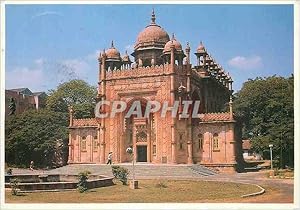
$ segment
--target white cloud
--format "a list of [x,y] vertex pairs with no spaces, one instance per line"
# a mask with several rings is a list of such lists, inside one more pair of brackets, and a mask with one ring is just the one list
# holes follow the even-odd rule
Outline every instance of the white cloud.
[[132,54],[130,53],[134,51],[134,45],[133,44],[131,45],[127,45],[125,48],[126,51],[127,49],[128,54]]
[[49,15],[64,16],[60,13],[55,11],[43,11],[45,12],[38,13],[32,16],[31,19],[31,20],[38,17]]
[[86,56],[85,57],[86,60],[89,61],[97,61],[98,58],[100,53],[100,50],[95,50],[94,52],[89,54]]
[[42,58],[37,58],[39,59],[35,59],[34,62],[36,65],[40,66],[44,64],[45,60]]
[[[96,51],[80,58],[77,58],[61,60],[49,60],[42,58],[34,59],[31,64],[26,66],[17,66],[7,69],[6,70],[6,88],[9,89],[13,88],[26,87],[34,91],[46,91],[50,89],[55,88],[58,84],[74,79],[78,79],[89,80],[89,75],[96,75],[98,70],[97,65],[97,56],[99,55],[99,51]],[[92,81],[93,83],[96,81]]]
[[34,91],[36,91],[40,90],[40,88],[44,86],[45,78],[42,69],[36,68],[30,69],[26,67],[17,67],[10,71],[6,71],[6,88],[10,89],[12,88],[16,88],[27,87]]
[[90,67],[86,60],[82,59],[68,59],[60,62],[62,68],[59,69],[59,74],[62,74],[59,76],[62,76],[66,73],[70,75],[73,75],[73,77],[84,79],[85,74],[89,71]]
[[237,56],[233,58],[228,61],[228,64],[232,67],[243,70],[247,70],[261,68],[263,65],[262,60],[263,59],[259,56],[254,55],[256,56],[245,57],[241,56]]
[[51,88],[53,88],[59,84],[73,79],[86,79],[85,75],[91,68],[87,62],[83,60],[77,59],[69,59],[61,61],[50,61],[42,59],[35,59],[30,67],[26,66],[22,67],[17,66],[7,70],[6,73],[6,88],[9,89],[13,88],[26,87],[34,91],[46,91]]

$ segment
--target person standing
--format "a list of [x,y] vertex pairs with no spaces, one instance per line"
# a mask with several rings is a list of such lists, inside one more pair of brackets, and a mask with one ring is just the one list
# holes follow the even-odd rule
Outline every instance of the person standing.
[[33,172],[34,168],[34,162],[33,159],[30,163],[30,170],[32,170]]
[[111,166],[112,162],[112,152],[109,152],[107,160],[107,164],[110,164]]

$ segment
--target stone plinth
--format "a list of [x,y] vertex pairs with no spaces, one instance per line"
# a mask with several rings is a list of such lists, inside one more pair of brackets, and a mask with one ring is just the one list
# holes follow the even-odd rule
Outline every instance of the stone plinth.
[[132,181],[130,181],[130,188],[133,189],[138,189],[138,181],[136,180]]

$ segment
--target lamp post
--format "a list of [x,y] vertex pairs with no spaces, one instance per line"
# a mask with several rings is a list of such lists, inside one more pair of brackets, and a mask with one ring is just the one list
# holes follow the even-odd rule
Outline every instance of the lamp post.
[[137,189],[138,187],[138,181],[135,180],[135,167],[134,163],[135,161],[133,149],[130,147],[129,146],[126,150],[126,151],[132,158],[132,174],[133,174],[131,183],[130,184],[130,188],[133,189]]
[[270,144],[269,146],[270,150],[270,154],[271,166],[271,170],[273,170],[273,162],[272,164],[273,160],[272,153],[273,144]]

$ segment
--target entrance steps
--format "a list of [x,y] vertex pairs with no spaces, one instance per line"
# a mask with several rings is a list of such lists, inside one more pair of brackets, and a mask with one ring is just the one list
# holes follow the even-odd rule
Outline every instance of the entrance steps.
[[[197,178],[215,175],[215,172],[203,166],[199,165],[180,165],[157,164],[135,163],[135,177],[138,178],[150,178],[148,179],[155,178]],[[82,171],[88,170],[93,174],[99,174],[108,176],[112,176],[111,166],[103,164],[72,164],[48,171],[47,173],[56,174],[77,174]],[[128,178],[131,178],[133,169],[132,164],[128,163],[124,163],[120,164],[115,164],[123,167],[128,169],[130,173]]]
[[199,174],[203,176],[209,176],[217,174],[216,172],[204,166],[197,164],[190,166],[190,169]]

